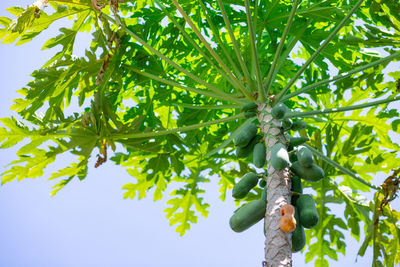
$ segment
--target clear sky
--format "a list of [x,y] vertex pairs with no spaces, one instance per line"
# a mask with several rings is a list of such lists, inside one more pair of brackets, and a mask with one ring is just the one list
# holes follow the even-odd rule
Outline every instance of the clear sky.
[[[228,197],[226,203],[219,200],[217,181],[213,181],[206,186],[205,200],[211,204],[209,218],[199,217],[199,221],[181,238],[165,217],[166,199],[156,202],[150,200],[124,200],[122,186],[135,180],[122,168],[114,165],[110,161],[95,170],[92,166],[95,164],[92,158],[88,177],[82,182],[76,179],[54,197],[50,196],[51,188],[55,182],[46,180],[50,177],[52,171],[64,165],[58,163],[47,169],[44,177],[9,183],[0,188],[0,266],[53,267],[69,266],[74,267],[86,266],[185,267],[237,267],[260,266],[263,259],[264,239],[261,222],[242,234],[234,233],[229,227],[228,221],[235,207],[232,199]],[[32,71],[41,67],[51,56],[54,50],[40,50],[45,40],[56,35],[58,24],[28,44],[17,47],[13,44],[0,44],[0,75],[1,81],[0,118],[14,115],[9,109],[12,104],[12,100],[20,96],[15,92],[32,79],[29,75]],[[348,247],[346,257],[339,255],[339,262],[331,261],[331,266],[371,266],[371,250],[367,251],[368,255],[354,263],[355,255],[360,245],[347,235]],[[0,150],[0,171],[3,172],[7,163],[16,158],[14,149]],[[7,14],[4,9],[12,4],[26,5],[32,1],[0,1],[0,16]],[[304,256],[298,253],[294,255],[294,266],[313,266],[313,263],[304,264]],[[80,38],[78,50],[86,45],[85,38]],[[343,209],[337,209],[338,214],[343,214]]]

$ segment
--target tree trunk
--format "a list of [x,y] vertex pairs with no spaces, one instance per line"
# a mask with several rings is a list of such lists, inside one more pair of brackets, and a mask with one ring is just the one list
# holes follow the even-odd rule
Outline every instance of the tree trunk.
[[267,205],[265,219],[265,234],[266,238],[265,245],[265,266],[271,267],[292,266],[291,253],[291,233],[285,233],[280,229],[279,222],[281,217],[280,210],[283,205],[290,204],[290,192],[291,182],[288,168],[279,171],[274,169],[270,164],[271,148],[278,142],[284,143],[286,142],[281,130],[281,123],[273,118],[271,114],[271,107],[267,106],[261,106],[259,108],[261,112],[258,118],[260,123],[261,131],[263,132],[267,149],[267,172],[266,176],[267,196]]

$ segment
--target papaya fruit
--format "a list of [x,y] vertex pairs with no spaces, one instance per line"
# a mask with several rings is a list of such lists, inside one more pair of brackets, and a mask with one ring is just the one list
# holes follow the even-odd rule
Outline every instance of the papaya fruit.
[[236,150],[236,156],[239,158],[245,158],[249,156],[253,151],[255,145],[260,142],[261,139],[262,141],[262,136],[260,135],[256,135],[250,142],[247,146],[243,147],[238,147]]
[[299,146],[297,149],[296,156],[297,154],[298,161],[303,167],[307,167],[308,168],[312,166],[314,162],[313,155],[311,151],[307,147],[303,146]]
[[307,181],[314,182],[316,182],[322,179],[325,175],[323,169],[318,166],[313,164],[311,167],[305,167],[300,164],[298,160],[292,164],[291,169],[301,178]]
[[256,102],[250,102],[243,104],[241,108],[241,111],[244,112],[250,111],[254,111],[256,110],[258,106]]
[[264,187],[262,192],[261,197],[260,199],[264,201],[265,202],[267,202],[267,187]]
[[257,114],[257,112],[253,111],[247,111],[244,113],[244,117],[247,118],[255,117]]
[[242,232],[246,230],[264,218],[266,209],[266,201],[260,200],[254,200],[245,204],[234,213],[231,217],[229,221],[230,226],[233,231],[238,232]]
[[293,123],[291,119],[289,118],[285,118],[282,122],[282,126],[283,130],[287,131],[291,129]]
[[290,215],[294,215],[295,211],[295,209],[293,205],[289,204],[285,204],[284,207],[283,205],[280,211],[281,212],[281,216]]
[[236,199],[240,199],[245,197],[249,192],[250,190],[256,186],[258,182],[258,178],[257,174],[251,172],[246,174],[245,174],[240,181],[236,184],[235,185],[232,192],[232,196]]
[[275,170],[282,170],[288,166],[290,162],[289,161],[289,156],[285,145],[281,143],[277,143],[272,147],[271,152],[271,156],[270,161],[271,159],[271,164]]
[[[291,179],[291,191],[294,192],[301,194],[303,193],[302,183],[300,177],[296,176],[292,176]],[[291,203],[292,205],[296,205],[297,201],[299,197],[300,196],[294,195],[292,195],[291,199]]]
[[296,137],[288,136],[288,143],[289,151],[291,150],[295,147],[301,145],[310,140],[308,137],[302,137],[304,136]]
[[253,163],[257,168],[261,168],[265,165],[266,159],[266,147],[264,143],[262,142],[263,143],[258,143],[254,146],[253,153]]
[[[296,153],[293,152],[296,152],[292,150],[292,151],[289,152],[289,158],[290,162],[293,162],[298,161]],[[287,149],[290,150],[290,147]]]
[[303,195],[299,197],[296,203],[297,207],[299,211],[299,217],[301,225],[305,228],[311,228],[315,227],[318,223],[319,219],[318,211],[317,211],[315,202],[312,196],[308,194],[303,194]]
[[295,219],[293,215],[284,215],[286,216],[282,216],[279,223],[280,223],[280,226],[281,230],[287,233],[293,232],[295,229],[297,224]]
[[297,207],[295,207],[295,214],[294,214],[296,222],[297,222],[296,228],[292,233],[292,252],[297,252],[303,249],[306,243],[306,238],[304,229],[301,223],[299,215],[299,211]]
[[260,179],[259,184],[258,183],[259,187],[264,188],[266,185],[266,181],[264,179]]
[[258,127],[256,124],[252,123],[250,123],[239,132],[234,140],[234,145],[238,147],[245,147],[257,133]]
[[299,131],[305,129],[306,129],[307,125],[307,123],[301,120],[300,120],[293,122],[293,123],[291,127],[291,130],[295,131]]
[[290,204],[287,204],[283,206],[280,211],[282,216],[279,223],[280,223],[280,227],[282,231],[287,232],[292,232],[295,230],[297,222],[296,221],[294,215],[295,211],[295,207]]
[[282,103],[278,103],[272,108],[271,113],[272,117],[276,119],[280,119],[284,118],[285,114],[287,110],[287,107]]

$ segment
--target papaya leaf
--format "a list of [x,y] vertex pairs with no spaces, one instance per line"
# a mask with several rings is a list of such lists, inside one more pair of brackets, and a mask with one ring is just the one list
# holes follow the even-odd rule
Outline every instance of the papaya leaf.
[[54,22],[60,19],[70,17],[85,11],[90,11],[90,7],[86,5],[62,5],[52,2],[51,4],[53,13],[49,14],[33,5],[26,8],[16,7],[8,8],[7,10],[18,18],[11,20],[3,16],[0,20],[4,28],[0,30],[0,39],[4,43],[11,43],[17,41],[17,45],[20,45],[30,41],[46,29]]
[[174,197],[167,201],[167,204],[171,206],[163,210],[167,213],[166,216],[170,221],[170,225],[178,224],[176,230],[181,236],[185,234],[186,230],[190,230],[190,223],[197,223],[197,217],[194,210],[190,210],[193,205],[196,211],[201,212],[202,216],[207,217],[208,213],[207,209],[210,205],[202,203],[203,199],[198,197],[198,194],[204,192],[204,190],[194,189],[191,190],[187,188],[173,191],[170,195]]

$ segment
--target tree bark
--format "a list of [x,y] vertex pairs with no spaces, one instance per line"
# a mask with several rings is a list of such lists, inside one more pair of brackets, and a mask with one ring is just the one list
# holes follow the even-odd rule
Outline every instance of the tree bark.
[[290,194],[291,182],[288,168],[281,170],[276,170],[270,165],[271,149],[276,143],[287,143],[281,130],[281,122],[272,118],[271,111],[271,107],[263,105],[259,107],[260,112],[259,119],[261,131],[263,132],[267,149],[266,185],[267,187],[267,205],[265,217],[265,235],[266,239],[265,244],[265,266],[272,267],[284,267],[292,266],[291,251],[291,233],[285,233],[280,229],[279,222],[281,217],[280,210],[283,205],[290,204]]

